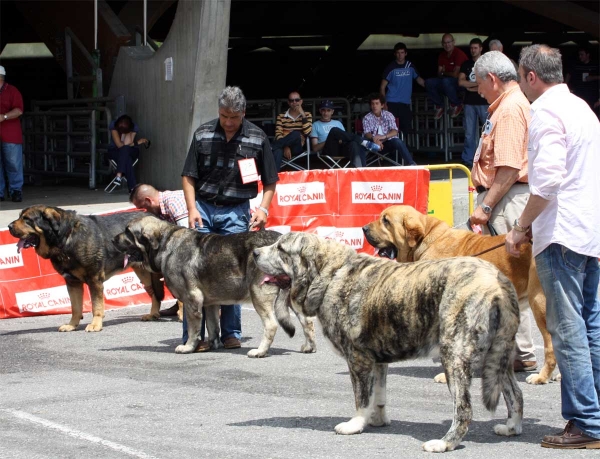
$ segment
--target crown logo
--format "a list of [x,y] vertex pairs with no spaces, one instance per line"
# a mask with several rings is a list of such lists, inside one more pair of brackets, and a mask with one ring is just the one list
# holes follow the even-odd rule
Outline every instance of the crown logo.
[[379,185],[373,185],[372,187],[371,185],[371,190],[374,191],[381,191],[383,188],[383,186]]
[[46,299],[50,297],[50,293],[44,292],[46,293],[42,293],[38,294],[38,298],[42,299]]
[[125,284],[133,282],[134,278],[133,276],[127,276],[122,278],[122,282]]
[[342,238],[344,237],[344,233],[345,232],[337,230],[339,231],[335,231],[334,235],[335,235],[336,238]]
[[301,186],[297,188],[298,192],[303,193],[306,191],[306,186]]

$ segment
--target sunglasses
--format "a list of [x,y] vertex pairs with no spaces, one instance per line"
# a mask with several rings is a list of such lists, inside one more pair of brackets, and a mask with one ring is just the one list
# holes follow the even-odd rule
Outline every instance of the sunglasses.
[[299,98],[292,98],[288,99],[288,102],[299,102],[303,99]]

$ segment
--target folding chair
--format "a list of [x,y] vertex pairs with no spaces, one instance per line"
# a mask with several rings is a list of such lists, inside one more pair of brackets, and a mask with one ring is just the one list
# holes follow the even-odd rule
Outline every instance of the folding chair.
[[[299,171],[310,170],[310,156],[311,152],[310,145],[310,140],[311,139],[307,138],[305,144],[305,149],[304,151],[288,160],[283,156],[282,163],[282,169],[284,166],[288,166]],[[297,161],[306,157],[306,167],[302,167]]]
[[350,161],[347,157],[343,156],[333,156],[325,155],[320,152],[317,152],[317,156],[328,168],[333,169],[340,168],[338,169],[346,168],[350,165]]
[[[366,161],[368,167],[377,162],[381,167],[382,161],[386,161],[396,166],[404,166],[404,160],[400,157],[399,152],[395,149],[395,160],[390,157],[388,153],[384,153],[367,150],[367,157]],[[362,134],[364,130],[362,122],[362,119],[358,118],[355,121],[355,130],[356,134]],[[403,141],[403,135],[401,131],[399,131],[399,138]],[[396,118],[396,125],[399,126],[399,120],[400,119]]]
[[[105,187],[104,191],[107,193],[111,193],[121,185],[115,182],[117,177],[115,174],[115,176],[107,186]],[[117,170],[117,162],[111,159],[109,161],[109,168],[110,172],[116,174]],[[134,167],[138,162],[139,158],[136,158],[134,162],[132,163],[132,167]],[[124,178],[126,181],[125,177],[122,177],[122,181]]]

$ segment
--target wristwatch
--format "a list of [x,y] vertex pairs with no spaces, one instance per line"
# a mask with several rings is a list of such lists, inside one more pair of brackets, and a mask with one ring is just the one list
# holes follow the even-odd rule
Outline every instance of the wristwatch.
[[513,224],[513,229],[514,229],[519,232],[525,233],[529,230],[530,226],[526,227],[521,226],[519,223],[518,218],[516,218]]
[[6,114],[3,115],[4,119],[4,120],[8,120],[8,115]]
[[482,209],[484,213],[488,215],[492,213],[492,207],[489,206],[484,203],[483,202],[480,206]]

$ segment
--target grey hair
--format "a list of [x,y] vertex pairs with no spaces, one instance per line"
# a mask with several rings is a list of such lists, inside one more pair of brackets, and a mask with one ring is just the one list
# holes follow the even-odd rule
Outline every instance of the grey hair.
[[489,51],[481,56],[476,62],[474,68],[475,74],[480,78],[486,80],[488,73],[494,74],[498,79],[504,83],[511,81],[518,81],[518,76],[515,67],[508,57],[499,51]]
[[503,45],[500,40],[496,39],[494,39],[489,42],[488,46],[490,49],[494,46],[496,46],[500,49],[503,49]]
[[534,72],[540,80],[547,84],[558,83],[563,83],[562,57],[559,50],[545,45],[537,44],[525,47],[521,51],[520,56],[519,65],[523,67],[524,73]]
[[221,93],[219,96],[218,101],[219,108],[224,108],[232,110],[234,112],[244,112],[246,108],[246,99],[242,91],[239,87],[233,86],[227,86]]

